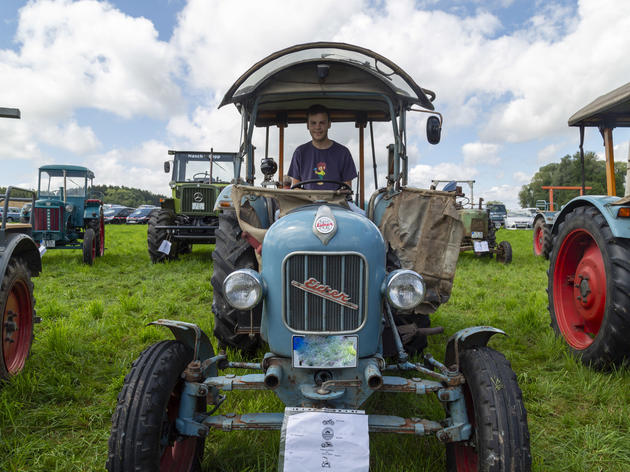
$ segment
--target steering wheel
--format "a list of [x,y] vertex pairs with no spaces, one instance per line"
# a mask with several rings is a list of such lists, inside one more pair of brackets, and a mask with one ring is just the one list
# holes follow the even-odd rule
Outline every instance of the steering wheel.
[[291,186],[290,188],[293,189],[297,188],[304,189],[304,186],[308,184],[325,183],[331,183],[339,185],[337,190],[343,189],[349,190],[352,194],[353,190],[346,182],[330,179],[309,179],[307,180],[301,181]]
[[199,178],[200,179],[204,179],[209,177],[209,173],[207,172],[199,172],[193,175],[193,179],[195,179]]

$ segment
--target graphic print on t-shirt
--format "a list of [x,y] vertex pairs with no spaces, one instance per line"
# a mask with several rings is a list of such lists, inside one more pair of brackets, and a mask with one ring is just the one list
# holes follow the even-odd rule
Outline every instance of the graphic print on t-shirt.
[[[313,169],[314,173],[319,176],[320,180],[323,180],[326,174],[326,163],[324,162],[318,162],[316,167],[314,168]],[[318,185],[322,185],[321,181]]]

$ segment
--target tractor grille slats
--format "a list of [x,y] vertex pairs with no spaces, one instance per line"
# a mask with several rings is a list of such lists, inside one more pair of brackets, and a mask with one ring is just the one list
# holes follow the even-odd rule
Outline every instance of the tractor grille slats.
[[60,231],[60,208],[33,208],[33,229],[36,231]]
[[485,233],[487,230],[487,219],[477,218],[473,218],[471,221],[471,230],[474,231],[481,231]]
[[[213,188],[201,187],[185,188],[182,189],[182,212],[193,212],[206,213],[212,211],[214,205],[215,197],[214,199],[215,192]],[[203,209],[201,209],[195,205],[193,205],[193,202],[197,204],[203,203]],[[193,206],[197,207],[193,209]]]
[[285,286],[285,318],[289,327],[297,331],[316,332],[341,332],[357,330],[361,325],[365,315],[366,264],[363,258],[354,252],[349,254],[292,254],[286,259],[284,268]]

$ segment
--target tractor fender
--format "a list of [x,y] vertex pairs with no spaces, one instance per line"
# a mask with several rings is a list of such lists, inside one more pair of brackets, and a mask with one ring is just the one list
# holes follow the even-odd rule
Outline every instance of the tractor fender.
[[233,184],[229,184],[223,188],[217,197],[213,209],[215,211],[220,211],[227,208],[233,208],[233,204],[232,202],[231,195]]
[[163,319],[159,319],[148,324],[149,325],[163,326],[169,328],[177,340],[193,350],[194,354],[193,360],[198,360],[202,361],[214,357],[214,349],[208,337],[197,325],[181,321]]
[[170,210],[174,212],[175,212],[175,200],[171,198],[167,198],[160,202],[161,209]]
[[490,326],[479,326],[475,327],[469,327],[458,331],[449,338],[446,348],[445,359],[445,365],[449,367],[455,365],[459,371],[459,353],[460,351],[474,347],[486,346],[490,338],[496,334],[501,334],[507,336],[505,332],[497,328]]
[[564,220],[567,214],[576,208],[582,206],[588,206],[595,207],[606,220],[614,237],[619,238],[630,238],[630,219],[622,218],[617,218],[618,211],[620,207],[613,204],[621,198],[614,196],[600,196],[586,195],[573,198],[564,206],[558,215],[552,229],[552,236],[557,234],[559,226]]
[[31,237],[23,233],[13,233],[7,232],[3,243],[0,247],[0,276],[3,276],[12,257],[21,257],[26,263],[32,277],[38,276],[42,269],[41,257],[37,246]]

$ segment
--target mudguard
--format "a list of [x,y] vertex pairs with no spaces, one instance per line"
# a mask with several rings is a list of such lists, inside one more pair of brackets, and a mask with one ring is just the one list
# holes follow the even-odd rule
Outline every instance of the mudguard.
[[476,327],[468,327],[456,332],[448,341],[446,348],[445,359],[445,365],[450,367],[454,364],[459,371],[459,352],[464,349],[468,349],[474,347],[486,346],[489,340],[493,335],[498,334],[507,335],[504,331],[490,326],[480,326]]
[[176,339],[192,349],[194,354],[193,359],[203,361],[214,357],[214,349],[207,335],[195,324],[180,321],[160,319],[147,324],[152,325],[168,327],[174,335]]
[[26,263],[32,277],[38,276],[42,269],[41,258],[38,248],[32,238],[25,234],[21,233],[15,233],[7,231],[5,234],[4,240],[0,241],[0,275],[4,274],[10,259],[13,257],[21,257]]
[[613,196],[600,196],[586,195],[573,198],[562,209],[558,215],[552,229],[552,235],[557,234],[559,225],[563,222],[567,214],[577,207],[584,206],[591,206],[597,208],[600,213],[604,216],[609,226],[614,237],[630,238],[630,219],[621,219],[617,217],[619,206],[614,204],[621,198]]

